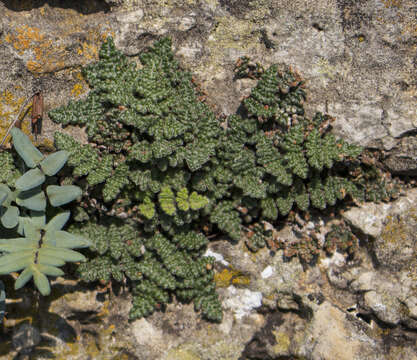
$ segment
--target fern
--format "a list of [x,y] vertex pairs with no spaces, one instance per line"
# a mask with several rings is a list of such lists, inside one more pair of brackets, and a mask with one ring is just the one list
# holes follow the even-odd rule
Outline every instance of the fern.
[[[375,198],[379,185],[370,186],[356,177],[361,149],[331,135],[330,116],[318,113],[311,119],[305,116],[304,105],[306,95],[301,77],[287,66],[274,65],[265,70],[242,59],[238,76],[254,76],[260,79],[244,102],[241,115],[230,115],[221,126],[209,107],[197,99],[201,94],[192,81],[191,75],[180,68],[172,53],[170,39],[163,38],[139,54],[140,68],[117,50],[109,37],[100,50],[99,61],[84,68],[83,73],[90,87],[87,98],[49,112],[51,119],[62,124],[85,126],[90,144],[82,146],[68,136],[59,133],[55,135],[57,149],[68,151],[74,183],[83,184],[85,212],[77,231],[88,234],[90,228],[98,232],[96,238],[103,242],[92,247],[97,257],[80,266],[80,273],[87,281],[128,279],[133,295],[131,318],[147,316],[174,297],[184,301],[194,301],[195,309],[208,318],[217,321],[221,320],[221,309],[213,282],[212,259],[203,257],[208,238],[197,232],[202,226],[227,234],[233,240],[239,240],[246,227],[267,219],[273,221],[288,214],[295,208],[305,212],[312,207],[323,209],[348,196],[358,199]],[[128,245],[117,229],[123,232],[121,224],[110,221],[108,216],[124,217],[130,233],[137,232],[138,240]],[[252,249],[261,248],[266,236],[254,230]],[[14,205],[13,200],[0,192],[0,202]],[[17,176],[12,170],[8,176]]]

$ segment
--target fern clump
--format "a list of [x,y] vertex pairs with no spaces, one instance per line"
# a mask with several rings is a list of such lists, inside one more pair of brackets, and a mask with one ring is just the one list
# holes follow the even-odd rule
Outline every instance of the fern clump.
[[[244,229],[248,235],[248,244],[254,252],[264,245],[266,235],[260,226],[253,225],[264,220],[273,221],[288,214],[293,209],[305,211],[312,207],[323,209],[348,196],[357,199],[366,199],[366,187],[353,172],[359,166],[362,149],[334,137],[330,132],[332,117],[318,113],[311,119],[305,116],[303,104],[306,99],[302,78],[288,67],[272,66],[266,70],[245,58],[241,60],[242,70],[237,69],[237,77],[250,76],[260,79],[250,96],[243,101],[243,113],[228,117],[224,128],[207,105],[198,100],[199,90],[193,83],[191,75],[180,68],[172,53],[170,39],[162,39],[140,54],[140,69],[115,48],[113,40],[109,37],[100,50],[99,61],[83,69],[83,74],[92,89],[86,98],[51,111],[49,115],[56,123],[86,126],[89,144],[81,145],[68,135],[56,132],[55,140],[58,150],[67,152],[73,176],[65,179],[65,183],[75,183],[82,187],[85,195],[76,215],[78,232],[96,240],[92,249],[98,256],[79,267],[82,278],[88,281],[128,279],[133,295],[131,318],[147,316],[174,297],[184,301],[191,301],[209,319],[219,321],[222,315],[213,280],[213,258],[202,256],[208,240],[199,229],[212,229],[228,234],[233,240],[240,240]],[[125,223],[108,221],[109,217],[123,219]]]
[[33,277],[36,286],[42,295],[47,295],[51,292],[47,276],[60,276],[64,274],[59,267],[68,262],[85,261],[85,256],[71,249],[86,247],[90,245],[89,241],[84,238],[74,235],[62,230],[71,215],[69,211],[59,212],[46,223],[47,197],[52,207],[58,207],[72,201],[76,198],[81,196],[81,189],[73,185],[57,186],[51,180],[49,185],[44,185],[47,176],[52,177],[62,168],[67,160],[68,155],[66,151],[61,151],[45,156],[31,143],[29,138],[17,128],[13,128],[11,132],[15,149],[24,162],[23,169],[30,168],[17,178],[18,173],[10,161],[11,157],[6,153],[0,153],[1,162],[7,163],[6,175],[3,179],[8,182],[0,184],[0,214],[3,227],[11,230],[21,237],[9,238],[0,238],[0,251],[4,252],[0,259],[0,276],[22,270],[15,283],[15,289],[21,288]]
[[[101,222],[108,216],[128,217],[135,222],[131,230],[140,232],[142,253],[133,253],[126,248],[121,225],[99,226],[90,221],[85,225],[81,224],[78,231],[93,239],[102,239],[100,244],[105,244],[107,236],[114,239],[105,246],[92,247],[100,256],[80,266],[81,277],[88,281],[113,279],[120,281],[126,276],[131,282],[134,296],[131,317],[141,317],[151,313],[175,295],[185,301],[200,299],[198,308],[208,319],[221,320],[221,307],[215,292],[211,267],[212,259],[202,257],[202,250],[207,242],[202,234],[194,231],[195,225],[201,217],[201,211],[209,202],[208,198],[191,187],[193,174],[201,168],[215,155],[222,132],[212,111],[204,104],[197,100],[198,93],[191,80],[191,75],[181,70],[171,51],[170,39],[163,39],[140,55],[142,66],[140,70],[114,47],[113,41],[110,37],[102,46],[99,62],[86,67],[82,73],[92,89],[87,98],[52,111],[48,114],[52,119],[63,124],[85,125],[90,144],[81,145],[69,136],[61,133],[54,135],[57,149],[69,152],[68,164],[73,167],[73,176],[85,177],[84,189],[90,196],[85,202],[85,212],[92,218],[98,216]],[[104,204],[93,208],[87,204],[92,201]],[[160,233],[158,238],[147,238],[155,232]],[[128,236],[131,242],[136,243],[133,237]]]
[[363,198],[364,187],[353,181],[353,177],[348,175],[353,162],[363,152],[359,146],[351,145],[329,133],[331,120],[329,116],[318,113],[311,119],[305,118],[303,104],[306,98],[302,79],[287,67],[280,68],[274,64],[262,74],[257,86],[253,89],[251,95],[243,101],[246,114],[229,116],[227,120],[228,126],[222,142],[218,149],[218,157],[200,171],[194,185],[197,190],[207,190],[211,206],[205,210],[210,214],[210,220],[237,241],[240,237],[243,224],[249,224],[256,220],[275,220],[280,216],[285,216],[295,207],[302,211],[307,211],[311,206],[322,210],[349,195],[354,198]]

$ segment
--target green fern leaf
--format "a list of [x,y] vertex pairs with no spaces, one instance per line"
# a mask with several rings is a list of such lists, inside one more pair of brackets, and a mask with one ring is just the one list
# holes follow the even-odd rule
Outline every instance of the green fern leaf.
[[149,197],[145,197],[144,200],[144,202],[140,205],[139,206],[140,213],[148,219],[152,219],[155,215],[155,206],[151,199]]
[[161,190],[158,197],[161,208],[165,213],[169,215],[173,215],[176,211],[175,202],[175,197],[173,192],[169,186],[163,186]]
[[177,205],[180,210],[184,211],[188,211],[190,207],[190,205],[188,197],[188,189],[184,187],[179,191],[177,192],[176,199]]
[[202,195],[198,194],[194,191],[195,192],[192,192],[189,198],[189,200],[190,206],[192,210],[197,210],[201,209],[206,206],[209,202],[208,198]]

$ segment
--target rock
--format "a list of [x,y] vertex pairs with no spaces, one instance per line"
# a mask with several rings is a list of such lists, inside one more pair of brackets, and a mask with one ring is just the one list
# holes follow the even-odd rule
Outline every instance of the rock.
[[259,292],[254,292],[247,289],[238,289],[233,286],[229,286],[227,289],[228,291],[226,299],[224,299],[223,303],[226,309],[231,310],[235,315],[236,319],[241,319],[245,316],[249,315],[252,311],[258,308],[262,305],[262,293],[258,291]]
[[417,137],[412,135],[413,136],[407,136],[402,138],[397,146],[384,161],[384,163],[391,172],[395,174],[414,176],[417,176]]
[[358,230],[363,234],[375,238],[380,234],[383,228],[383,222],[387,215],[391,206],[390,204],[365,203],[357,207],[352,207],[347,211],[343,213],[343,218],[354,228]]
[[401,309],[401,305],[396,297],[392,296],[392,292],[372,291],[367,291],[364,296],[364,304],[369,307],[378,319],[391,326],[396,325],[400,322],[401,318],[400,313]]
[[417,297],[415,296],[411,296],[405,300],[405,304],[407,307],[409,311],[409,316],[412,318],[417,320]]
[[321,305],[313,305],[314,309],[312,317],[308,319],[302,318],[292,313],[270,315],[267,319],[267,325],[256,334],[245,350],[245,359],[257,359],[260,354],[265,359],[287,358],[320,359],[344,359],[348,360],[375,359],[380,359],[378,353],[381,349],[381,345],[367,334],[368,330],[359,320],[342,311],[325,300]]
[[[29,0],[0,2],[0,91],[0,126],[3,130],[16,115],[20,105],[39,84],[44,94],[46,111],[86,95],[89,89],[80,75],[80,67],[96,61],[102,40],[109,35],[114,36],[116,45],[135,62],[139,52],[161,36],[171,36],[176,55],[182,66],[195,74],[199,84],[218,113],[231,114],[237,112],[242,96],[247,96],[257,81],[251,79],[234,79],[233,65],[240,56],[248,56],[266,66],[276,62],[292,65],[305,78],[308,95],[307,116],[321,110],[335,116],[334,133],[364,146],[374,146],[386,152],[385,164],[393,173],[416,176],[416,119],[413,63],[415,54],[415,1],[307,1],[273,0],[191,1],[106,0],[90,2],[80,5],[61,0],[61,8]],[[56,334],[56,345],[51,352],[77,360],[103,357],[169,360],[262,358],[349,359],[417,359],[411,328],[417,330],[416,257],[416,190],[410,190],[407,195],[390,204],[365,204],[346,212],[343,217],[362,235],[363,246],[353,262],[336,253],[332,258],[321,258],[318,266],[303,267],[298,258],[284,259],[282,251],[276,251],[273,257],[267,248],[253,255],[241,244],[233,246],[225,241],[210,244],[210,255],[216,255],[218,274],[226,274],[217,284],[224,311],[224,320],[220,325],[202,321],[191,304],[174,303],[145,319],[128,323],[130,300],[124,293],[100,302],[97,292],[75,287],[66,295],[57,292],[36,315],[41,319],[39,328],[24,323],[13,328],[13,347],[23,352],[40,344],[40,333]],[[57,126],[45,115],[42,141],[50,140]],[[291,229],[287,227],[278,235],[286,241],[298,241]],[[24,299],[18,308],[25,314],[33,310],[32,302]],[[67,129],[85,143],[86,134]],[[347,308],[355,309],[357,317],[348,312]]]
[[[373,244],[374,253],[379,264],[384,267],[389,267],[390,269],[397,270],[408,267],[415,262],[417,254],[417,200],[414,204],[415,207],[410,207],[407,209],[402,208],[401,213],[390,213],[385,220],[382,231]],[[404,200],[396,205],[404,204]]]
[[26,322],[19,325],[14,329],[12,339],[13,348],[19,352],[25,351],[26,352],[40,343],[41,339],[40,333],[38,329],[34,326]]

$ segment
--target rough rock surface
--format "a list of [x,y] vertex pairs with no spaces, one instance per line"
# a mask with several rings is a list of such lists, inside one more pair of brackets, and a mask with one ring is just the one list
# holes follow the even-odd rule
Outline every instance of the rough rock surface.
[[[409,329],[416,329],[417,324],[416,319],[417,269],[417,189],[408,191],[406,196],[401,198],[389,205],[380,205],[385,207],[376,217],[374,207],[367,204],[347,212],[344,215],[351,223],[365,234],[370,235],[366,237],[373,262],[373,268],[366,269],[362,266],[356,269],[352,268],[349,272],[350,281],[348,287],[358,294],[359,304],[366,314],[374,316],[379,320],[391,326],[402,324]],[[372,218],[380,231],[375,231],[363,222],[363,218]],[[343,271],[338,276],[343,277]],[[356,271],[353,278],[352,271]]]
[[[46,111],[85,95],[89,88],[80,75],[80,67],[97,59],[100,43],[108,35],[114,36],[117,46],[134,60],[141,50],[160,36],[172,36],[176,54],[184,66],[194,73],[218,113],[232,114],[254,84],[254,80],[233,78],[234,62],[244,54],[266,66],[277,61],[293,65],[307,81],[309,116],[317,110],[336,116],[335,132],[351,141],[383,151],[385,165],[394,173],[416,176],[416,132],[417,128],[415,63],[416,43],[416,3],[411,0],[328,1],[218,0],[117,0],[74,2],[66,0],[40,1],[1,0],[0,8],[0,136],[15,117],[25,99],[39,88],[44,92]],[[211,324],[201,319],[191,305],[174,303],[146,319],[128,322],[129,297],[122,291],[110,294],[82,286],[75,281],[58,279],[50,298],[38,304],[31,291],[9,292],[8,315],[5,328],[0,333],[0,359],[24,358],[30,350],[33,358],[82,359],[147,359],[181,360],[305,358],[310,359],[417,359],[416,227],[417,191],[411,190],[392,204],[366,204],[343,214],[360,238],[362,246],[353,260],[336,252],[330,259],[321,254],[317,266],[307,266],[294,257],[290,262],[280,250],[272,254],[266,248],[253,255],[242,243],[236,246],[224,241],[212,243],[209,250],[218,257],[216,281],[225,313],[222,324]],[[51,133],[58,127],[45,118],[41,142],[42,146],[50,146]],[[298,239],[291,228],[284,228],[277,235],[289,242]],[[12,289],[11,279],[6,279],[6,287]],[[85,134],[73,134],[84,141]]]

